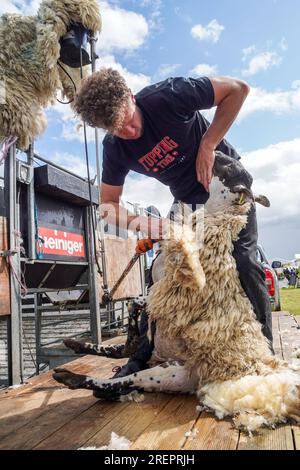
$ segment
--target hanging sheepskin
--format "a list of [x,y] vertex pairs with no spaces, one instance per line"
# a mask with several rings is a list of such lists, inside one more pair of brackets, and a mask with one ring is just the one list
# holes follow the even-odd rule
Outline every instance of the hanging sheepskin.
[[[31,141],[45,130],[47,123],[45,114],[42,108],[54,102],[56,92],[60,89],[69,100],[73,99],[75,90],[71,80],[57,64],[60,54],[60,40],[69,30],[71,23],[79,23],[94,33],[101,31],[101,20],[97,0],[43,0],[36,16],[24,16],[16,14],[5,14],[0,19],[0,83],[2,91],[0,105],[0,141],[5,138],[17,138],[17,148],[22,149],[27,149]],[[80,80],[80,69],[71,68],[65,65],[63,66],[72,77],[77,86]],[[86,75],[88,66],[84,66],[84,75]]]

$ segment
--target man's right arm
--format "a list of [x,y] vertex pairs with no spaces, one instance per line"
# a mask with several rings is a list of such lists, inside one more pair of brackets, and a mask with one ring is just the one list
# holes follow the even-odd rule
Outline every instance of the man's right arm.
[[114,186],[102,182],[100,190],[100,196],[101,204],[100,209],[101,217],[109,224],[117,226],[122,229],[129,229],[135,231],[140,231],[147,237],[158,240],[161,239],[162,233],[161,224],[158,219],[133,214],[120,205],[123,186]]

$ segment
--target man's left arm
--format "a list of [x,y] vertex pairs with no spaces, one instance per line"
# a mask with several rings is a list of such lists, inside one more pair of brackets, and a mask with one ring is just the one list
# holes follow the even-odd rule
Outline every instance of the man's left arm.
[[217,107],[213,121],[202,138],[199,148],[196,163],[197,180],[202,183],[207,192],[209,190],[209,185],[212,179],[212,173],[215,157],[214,151],[229,129],[237,116],[251,88],[244,82],[238,79],[223,77],[210,78],[214,92],[214,105]]

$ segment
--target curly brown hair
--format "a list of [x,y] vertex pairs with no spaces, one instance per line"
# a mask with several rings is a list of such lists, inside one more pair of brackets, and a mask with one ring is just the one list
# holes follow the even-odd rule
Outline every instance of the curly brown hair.
[[131,92],[122,76],[115,70],[111,68],[103,68],[83,80],[76,95],[74,103],[74,108],[78,115],[91,127],[101,127],[105,129],[114,130],[119,128],[123,121],[125,112]]

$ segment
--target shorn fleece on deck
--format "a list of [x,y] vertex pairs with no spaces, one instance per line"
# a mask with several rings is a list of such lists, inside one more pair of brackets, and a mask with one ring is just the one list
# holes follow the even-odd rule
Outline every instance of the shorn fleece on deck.
[[251,303],[242,288],[232,253],[234,241],[246,223],[249,204],[234,206],[226,210],[212,215],[206,212],[204,218],[204,242],[199,250],[191,225],[182,228],[174,226],[170,240],[163,242],[164,266],[164,276],[152,286],[148,301],[148,309],[151,321],[156,320],[160,337],[179,345],[178,355],[199,379],[197,394],[202,404],[214,412],[220,418],[228,415],[233,416],[236,425],[252,431],[263,425],[272,425],[286,421],[287,417],[299,421],[300,411],[299,393],[300,375],[283,362],[270,354],[267,340],[261,331],[261,325],[256,319]]
[[[60,40],[67,32],[71,22],[80,23],[94,33],[101,31],[101,20],[97,0],[42,0],[36,16],[24,16],[17,14],[5,14],[0,17],[0,85],[5,92],[0,104],[0,140],[10,137],[18,137],[17,146],[21,149],[27,149],[32,140],[38,136],[45,130],[47,123],[45,114],[42,108],[54,102],[56,91],[61,89],[70,101],[74,98],[75,90],[71,80],[57,64],[60,54]],[[78,87],[80,81],[80,68],[76,69],[63,65]],[[84,66],[83,75],[87,75],[89,66]]]

